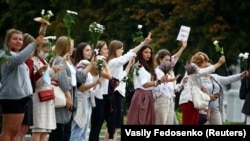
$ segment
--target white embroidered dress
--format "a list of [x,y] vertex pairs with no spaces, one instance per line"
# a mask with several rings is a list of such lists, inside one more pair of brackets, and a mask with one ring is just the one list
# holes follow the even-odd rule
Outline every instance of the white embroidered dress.
[[[30,128],[36,131],[36,129],[47,131],[48,131],[52,130],[56,128],[56,120],[55,113],[54,100],[44,101],[46,102],[40,102],[38,94],[38,91],[43,90],[50,89],[51,87],[50,85],[46,83],[46,82],[43,78],[43,76],[42,76],[34,83],[36,83],[35,92],[33,95],[33,126]],[[34,62],[34,75],[43,65],[44,67],[44,63],[38,58],[34,56],[32,59]],[[45,60],[44,61],[47,63]],[[49,67],[48,70],[50,69]]]

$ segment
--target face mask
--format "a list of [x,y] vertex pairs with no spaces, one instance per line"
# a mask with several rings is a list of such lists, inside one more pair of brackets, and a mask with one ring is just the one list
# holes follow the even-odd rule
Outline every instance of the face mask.
[[43,58],[44,58],[44,59],[48,57],[49,53],[45,53],[44,51],[40,51],[38,55]]

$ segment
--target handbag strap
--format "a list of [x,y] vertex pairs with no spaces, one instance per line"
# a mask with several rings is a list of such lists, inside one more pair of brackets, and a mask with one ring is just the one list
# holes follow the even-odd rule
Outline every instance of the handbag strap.
[[51,85],[55,86],[59,86],[59,84],[57,80],[51,79]]
[[214,92],[214,82],[212,81],[214,81],[212,76],[210,76],[210,77],[212,84],[212,95]]

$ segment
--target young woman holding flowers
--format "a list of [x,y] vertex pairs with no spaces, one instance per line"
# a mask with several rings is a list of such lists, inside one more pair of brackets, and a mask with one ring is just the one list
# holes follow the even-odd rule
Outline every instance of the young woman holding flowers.
[[[160,124],[164,125],[168,124],[170,125],[174,124],[175,114],[175,92],[180,90],[182,86],[182,84],[176,84],[176,80],[177,78],[174,73],[173,68],[177,62],[182,53],[185,49],[187,45],[187,43],[182,41],[182,45],[178,52],[173,55],[166,49],[162,49],[157,52],[155,58],[157,65],[156,69],[155,67],[156,76],[157,74],[157,79],[160,79],[162,76],[167,75],[168,79],[169,82],[165,83],[162,83],[156,87],[154,89],[158,89],[156,93],[155,104],[156,120],[156,124]],[[165,67],[168,71],[169,72],[164,72],[164,65],[168,63],[169,65]],[[170,66],[170,69],[166,68]],[[154,95],[155,91],[153,91]]]
[[84,81],[85,83],[87,71],[88,73],[91,68],[91,64],[83,70],[82,71],[78,71],[70,60],[70,57],[72,53],[73,49],[71,42],[66,36],[62,36],[57,39],[54,51],[55,51],[56,56],[52,63],[52,67],[56,65],[60,65],[62,68],[59,73],[58,78],[58,83],[60,88],[64,91],[66,99],[66,106],[64,107],[59,107],[55,108],[56,116],[56,122],[57,128],[51,132],[49,137],[49,141],[69,141],[71,132],[71,124],[77,105],[76,94],[76,90],[77,80],[81,80],[83,84]]
[[[108,66],[113,77],[119,80],[119,85],[115,90],[112,98],[113,108],[113,113],[110,118],[114,120],[110,120],[111,124],[108,128],[107,132],[106,133],[105,140],[112,139],[115,141],[118,129],[120,128],[122,124],[121,122],[123,118],[122,109],[122,98],[125,97],[125,84],[126,83],[121,80],[127,75],[129,71],[132,66],[132,62],[130,62],[128,61],[132,59],[136,56],[136,54],[140,49],[144,43],[146,44],[150,43],[151,39],[151,32],[148,37],[143,41],[143,43],[133,48],[125,54],[123,55],[124,50],[123,48],[123,44],[122,42],[118,40],[114,40],[110,42],[109,47],[109,55],[107,60],[108,64]],[[128,68],[124,71],[123,65],[124,66],[124,65],[129,62]],[[106,80],[105,80],[107,84],[110,81]],[[108,111],[107,114],[109,114]]]
[[[48,40],[45,40],[43,44],[38,47],[34,52],[32,58],[33,63],[30,67],[34,68],[33,69],[33,76],[31,77],[34,84],[33,105],[33,124],[30,128],[32,129],[32,132],[31,141],[45,141],[47,140],[47,136],[52,130],[56,129],[56,121],[54,103],[54,99],[53,99],[46,101],[41,102],[38,95],[39,92],[45,90],[52,90],[52,87],[50,83],[51,78],[56,78],[57,76],[57,72],[59,72],[60,68],[59,66],[54,66],[50,68],[47,61],[46,62],[46,58],[50,49],[47,45],[48,45]],[[48,74],[48,79],[44,77],[47,77]]]
[[[105,82],[106,78],[108,80],[112,79],[112,75],[111,74],[108,66],[106,62],[106,59],[108,56],[109,51],[107,45],[105,41],[98,41],[97,46],[98,47],[94,50],[95,52],[94,58],[97,62],[96,67],[93,67],[91,71],[91,73],[93,77],[93,79],[98,79],[100,76],[102,79],[100,84],[96,86],[94,94],[95,94],[95,106],[92,110],[91,119],[91,128],[89,136],[89,140],[92,141],[99,141],[99,134],[101,130],[104,120],[108,120],[105,112],[107,111],[106,108],[107,108],[105,105],[105,95],[107,95],[108,88],[108,84],[106,83]],[[100,59],[98,64],[98,59],[98,58],[102,59],[101,60]],[[103,58],[105,59],[103,61],[102,57]]]
[[154,125],[155,123],[155,111],[154,100],[152,92],[153,87],[154,87],[160,84],[160,83],[167,82],[167,76],[164,75],[160,80],[157,80],[157,77],[154,68],[154,60],[153,51],[152,47],[147,44],[143,43],[141,48],[140,49],[137,53],[136,59],[136,63],[138,60],[141,65],[142,66],[138,68],[138,75],[136,75],[136,71],[133,72],[133,79],[134,87],[135,91],[131,101],[127,116],[127,124],[130,125]]
[[11,55],[6,55],[4,51],[1,57],[7,58],[7,61],[1,64],[1,72],[2,80],[1,78],[0,97],[0,102],[2,110],[2,127],[0,137],[0,141],[11,141],[15,140],[21,127],[22,122],[24,117],[25,109],[26,104],[31,100],[33,92],[32,88],[29,74],[29,70],[25,62],[35,49],[37,47],[43,42],[43,35],[38,36],[38,37],[35,41],[31,43],[21,51],[20,50],[23,44],[23,34],[21,31],[14,29],[9,29],[6,34],[5,41],[4,45],[11,50]]
[[[199,116],[199,109],[194,108],[191,91],[192,85],[189,80],[188,82],[184,84],[183,89],[180,95],[179,103],[182,113],[182,124],[185,125],[196,125],[198,124]],[[217,63],[208,67],[207,68],[207,63],[209,60],[208,55],[202,52],[197,52],[192,56],[191,61],[193,65],[197,66],[197,71],[196,73],[197,77],[205,76],[205,75],[213,72],[222,65],[225,61],[225,57],[223,56],[220,57]],[[187,72],[183,78],[183,79],[187,79],[188,75]]]
[[[25,141],[25,136],[29,129],[29,127],[33,125],[33,100],[31,99],[25,106],[25,110],[24,117],[21,128],[20,129],[18,136],[16,139],[18,141]],[[23,45],[21,49],[19,50],[21,51],[27,47],[28,45],[29,44],[35,41],[35,38],[29,34],[28,33],[24,33],[23,36]],[[31,82],[33,91],[34,93],[34,83],[32,78],[33,74],[33,60],[31,59],[32,55],[30,55],[26,61],[25,61],[29,69]]]
[[[92,98],[94,94],[94,90],[96,86],[100,83],[101,79],[97,77],[95,80],[90,72],[89,72],[85,75],[87,75],[86,81],[82,83],[80,79],[77,82],[77,90],[76,94],[77,100],[77,106],[76,113],[73,118],[71,132],[70,141],[85,141],[87,138],[87,131],[89,128],[90,122],[90,118],[92,111],[92,107],[94,106],[92,102]],[[83,70],[89,65],[93,66],[94,62],[92,57],[92,62],[89,62],[90,59],[92,55],[92,50],[90,45],[86,43],[83,42],[79,44],[78,45],[75,51],[76,52],[75,57],[75,65],[78,71],[79,70]]]

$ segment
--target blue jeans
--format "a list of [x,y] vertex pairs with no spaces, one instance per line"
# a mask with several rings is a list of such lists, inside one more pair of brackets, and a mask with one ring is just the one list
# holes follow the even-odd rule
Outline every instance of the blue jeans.
[[87,116],[87,120],[86,123],[83,128],[80,128],[74,120],[72,122],[71,132],[70,141],[85,141],[87,138],[87,134],[89,127],[90,122],[90,118],[92,110],[91,101],[89,97],[87,100],[88,106],[86,110],[89,111]]

